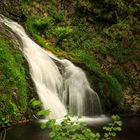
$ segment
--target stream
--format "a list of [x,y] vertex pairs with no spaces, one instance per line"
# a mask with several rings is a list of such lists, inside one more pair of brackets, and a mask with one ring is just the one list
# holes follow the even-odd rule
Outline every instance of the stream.
[[[40,127],[40,123],[36,122],[32,122],[32,123],[25,124],[23,125],[19,125],[7,131],[6,139],[4,140],[50,140],[48,134],[49,130],[47,129],[41,129]],[[139,140],[140,136],[140,117],[122,117],[123,125],[122,131],[118,133],[117,137],[116,137],[111,140]],[[100,131],[100,130],[104,124],[105,125],[108,122],[102,121],[104,122],[100,121],[98,122],[93,124],[90,124],[90,127],[91,129]]]

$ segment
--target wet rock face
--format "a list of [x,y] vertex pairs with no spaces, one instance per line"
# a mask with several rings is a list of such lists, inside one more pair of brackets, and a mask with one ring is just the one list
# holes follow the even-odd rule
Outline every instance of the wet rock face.
[[[6,36],[7,37],[12,41],[13,45],[12,47],[15,49],[19,49],[19,48],[22,44],[22,43],[19,39],[19,37],[15,35],[11,30],[10,32],[10,29],[2,23],[0,23],[0,36]],[[18,38],[19,42],[16,41]]]

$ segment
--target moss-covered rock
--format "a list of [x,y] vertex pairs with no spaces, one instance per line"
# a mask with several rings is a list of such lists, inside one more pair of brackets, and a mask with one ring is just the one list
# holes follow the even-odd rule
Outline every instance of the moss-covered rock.
[[21,41],[17,42],[17,36],[16,36],[11,32],[9,28],[2,24],[0,24],[0,125],[5,126],[15,122],[20,121],[28,118],[26,117],[30,115],[30,112],[27,112],[30,99],[33,98],[33,95],[36,96],[33,83],[31,81],[27,64],[22,54],[19,49],[22,45],[20,42]]

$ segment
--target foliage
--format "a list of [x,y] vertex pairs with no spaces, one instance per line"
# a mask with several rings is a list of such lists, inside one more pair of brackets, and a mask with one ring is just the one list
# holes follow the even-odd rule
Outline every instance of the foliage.
[[31,98],[30,104],[31,108],[35,109],[36,108],[41,106],[42,105],[41,101],[37,100],[34,98],[32,100]]
[[128,74],[130,73],[126,73],[124,72],[126,71],[121,68],[115,67],[117,66],[112,66],[112,68],[110,70],[110,74],[114,76],[112,77],[115,77],[119,82],[122,86],[123,88],[128,85],[132,85],[130,86],[135,87],[136,86],[136,82],[132,76],[133,75]]
[[[111,76],[112,75],[105,74],[101,71],[99,71],[98,69],[93,71],[93,75],[92,77],[94,80],[92,84],[95,90],[99,93],[100,93],[100,94],[102,98],[100,99],[103,99],[102,102],[105,106],[108,105],[110,105],[107,107],[112,108],[112,104],[114,106],[114,110],[118,106],[122,98],[122,88],[120,84],[117,79]],[[94,82],[95,80],[96,82],[96,83]],[[104,94],[105,93],[107,94]]]
[[[6,79],[1,81],[3,85],[2,86],[1,88],[3,88],[1,92],[7,94],[9,93],[7,92],[11,92],[11,93],[15,91],[19,92],[21,99],[21,106],[26,106],[27,97],[26,96],[26,86],[25,73],[24,69],[22,65],[23,65],[23,58],[20,53],[12,48],[10,48],[10,45],[13,45],[5,38],[1,37],[0,40],[1,40],[0,47],[0,57],[1,69],[0,69],[2,73],[1,77]],[[10,82],[11,80],[11,84],[4,83],[9,81]],[[14,88],[12,90],[10,89],[9,88]],[[10,80],[7,79],[10,77]],[[6,87],[4,86],[8,86],[10,87]],[[12,54],[14,53],[15,55]],[[10,91],[5,91],[8,90]]]
[[115,39],[119,40],[123,38],[124,37],[128,36],[130,33],[130,25],[129,25],[125,23],[117,23],[119,24],[114,24],[109,28],[105,29],[104,31],[107,35],[113,39]]
[[9,111],[8,112],[12,115],[16,116],[19,110],[18,109],[16,105],[16,104],[11,102],[9,107]]
[[64,39],[68,37],[71,33],[72,32],[72,28],[68,27],[69,26],[65,27],[59,27],[59,26],[55,28],[52,32],[53,35],[54,33],[55,37],[56,35],[58,39]]
[[59,8],[59,3],[58,2],[60,1],[56,0],[51,0],[53,1],[48,1],[45,7],[46,11],[48,12],[50,16],[54,18],[58,23],[62,21],[66,21],[66,17],[64,15],[64,10],[60,9],[62,10],[59,10],[58,6]]
[[121,123],[120,118],[118,115],[114,115],[112,116],[113,122],[114,123],[109,123],[108,125],[103,127],[103,130],[107,131],[104,133],[104,137],[103,140],[111,140],[111,136],[112,137],[116,136],[116,132],[121,131],[122,131],[122,127],[121,129],[122,125],[122,121]]
[[7,119],[5,118],[1,118],[0,121],[0,126],[5,127],[6,126],[10,126],[11,122]]
[[62,140],[60,139],[69,140],[88,140],[97,139],[101,136],[100,135],[99,133],[92,133],[92,131],[91,130],[87,128],[85,123],[82,123],[77,120],[78,121],[73,121],[70,116],[66,115],[68,116],[65,116],[61,123],[59,124],[58,125],[54,119],[53,120],[49,120],[45,125],[43,124],[42,123],[42,128],[47,127],[51,128],[52,130],[49,135],[50,135],[50,137],[54,140]]
[[31,3],[32,0],[22,0],[23,3]]
[[[52,27],[54,23],[54,19],[52,17],[48,18],[50,17],[44,19],[40,19],[39,21],[39,18],[32,17],[28,18],[28,19],[26,23],[26,27],[31,34],[32,34],[35,39],[36,40],[37,40],[39,44],[43,46],[45,48],[46,48],[55,54],[57,53],[55,52],[59,52],[59,49],[57,48],[52,48],[52,45],[47,44],[45,39],[40,36],[40,34],[38,34],[38,30],[42,31],[43,30],[44,32],[45,28],[47,28]],[[42,29],[42,25],[43,23],[43,27]]]
[[79,118],[75,118],[75,119],[68,115],[66,115],[63,120],[59,123],[57,123],[55,119],[52,119],[45,123],[42,123],[41,128],[51,128],[49,135],[53,140],[63,140],[61,139],[68,140],[98,140],[102,138],[102,140],[108,140],[112,137],[116,136],[116,132],[121,131],[122,122],[120,121],[120,117],[118,115],[114,115],[112,116],[113,122],[108,124],[108,125],[103,127],[103,130],[105,130],[103,137],[102,137],[100,133],[98,132],[91,131],[88,127],[86,123],[82,122],[79,121]]
[[10,123],[14,118],[20,116],[18,115],[23,113],[21,112],[24,112],[27,106],[27,95],[26,86],[25,71],[23,65],[23,58],[19,51],[14,48],[14,46],[12,49],[13,42],[6,37],[4,37],[0,36],[0,79],[0,118],[4,118],[1,121],[1,125],[9,125],[9,121]]
[[50,112],[49,110],[42,110],[37,112],[37,116],[48,116]]
[[[30,100],[30,102],[29,102],[29,110],[32,117],[33,117],[37,119],[37,117],[40,117],[41,115],[41,113],[45,116],[45,114],[43,114],[44,113],[43,110],[40,109],[42,108],[42,102],[39,99],[37,99],[34,97]],[[40,110],[41,110],[41,111]],[[43,113],[42,113],[43,112]]]

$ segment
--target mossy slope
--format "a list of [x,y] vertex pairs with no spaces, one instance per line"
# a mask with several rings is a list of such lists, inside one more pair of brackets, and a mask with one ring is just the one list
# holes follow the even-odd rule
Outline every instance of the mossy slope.
[[[134,75],[131,68],[127,68],[130,64],[133,68],[133,65],[138,65],[140,60],[139,49],[140,51],[139,44],[140,44],[139,39],[140,36],[139,31],[139,2],[135,1],[129,2],[129,0],[105,1],[107,0],[101,1],[80,0],[72,1],[74,0],[63,1],[59,1],[55,0],[53,1],[44,1],[40,2],[36,1],[24,1],[22,5],[23,13],[27,16],[27,20],[25,23],[26,28],[33,37],[40,45],[56,54],[56,55],[60,57],[69,59],[87,71],[87,74],[90,78],[91,84],[101,97],[102,101],[107,108],[114,108],[118,106],[118,105],[125,110],[125,105],[121,106],[120,105],[125,100],[121,100],[124,95],[125,99],[126,90],[129,86],[136,95],[139,91],[138,83],[140,83],[139,76],[134,76],[139,74],[136,69]],[[133,83],[137,82],[137,84]]]

